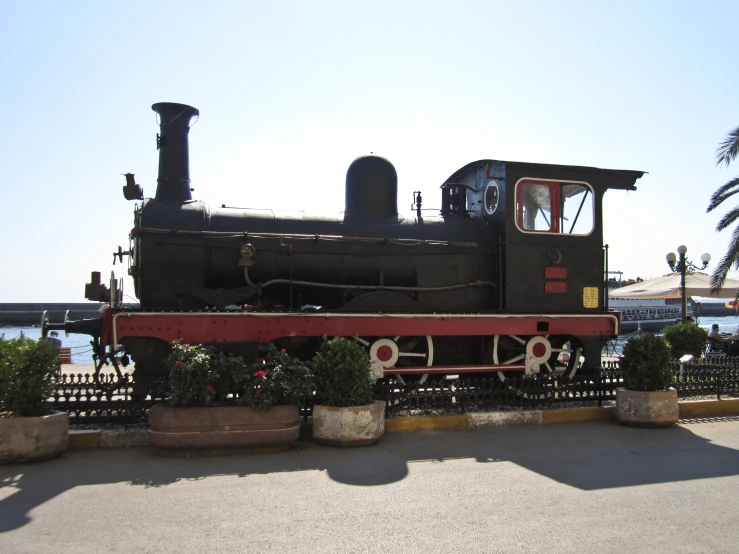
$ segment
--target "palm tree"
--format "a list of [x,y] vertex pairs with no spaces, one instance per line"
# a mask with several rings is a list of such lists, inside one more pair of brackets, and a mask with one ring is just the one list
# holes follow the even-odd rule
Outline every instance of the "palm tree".
[[[716,292],[721,289],[731,268],[739,269],[739,224],[734,230],[727,252],[715,269],[711,277],[712,290]],[[716,153],[716,162],[719,166],[723,164],[727,166],[739,155],[739,127],[730,132],[719,146]],[[713,211],[727,199],[739,192],[739,177],[735,177],[715,191],[710,200],[707,212]],[[735,206],[721,219],[716,228],[719,233],[734,223],[739,217],[739,206]]]

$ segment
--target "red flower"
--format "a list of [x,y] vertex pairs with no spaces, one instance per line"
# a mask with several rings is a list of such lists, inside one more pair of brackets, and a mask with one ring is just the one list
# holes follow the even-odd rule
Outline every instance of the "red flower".
[[177,361],[176,364],[175,364],[177,368],[179,368],[183,367],[184,363],[181,361]]
[[286,353],[286,348],[285,350],[284,348],[279,351],[282,353]]
[[262,394],[262,390],[263,389],[259,388],[255,390],[255,395],[260,395]]
[[254,373],[254,377],[263,378],[265,378],[266,374],[264,371],[258,371]]
[[209,385],[206,386],[206,391],[211,392],[215,389],[214,388],[213,386],[209,384]]
[[190,347],[190,344],[184,344],[184,347]]

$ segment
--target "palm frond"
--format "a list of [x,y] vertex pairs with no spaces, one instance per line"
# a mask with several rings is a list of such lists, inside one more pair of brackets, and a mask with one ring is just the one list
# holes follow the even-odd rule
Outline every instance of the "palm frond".
[[724,140],[719,146],[716,153],[716,164],[719,165],[724,164],[728,166],[730,162],[736,158],[739,153],[739,127],[730,132]]
[[723,286],[728,274],[732,267],[739,270],[739,227],[737,227],[732,234],[732,239],[729,245],[727,252],[716,267],[710,279],[711,284],[712,294],[718,293]]
[[709,213],[720,205],[723,201],[739,192],[739,177],[736,177],[720,187],[715,191],[711,198],[706,212]]
[[718,232],[722,231],[728,227],[738,219],[739,219],[739,206],[738,206],[728,212],[720,221],[717,225],[716,230]]

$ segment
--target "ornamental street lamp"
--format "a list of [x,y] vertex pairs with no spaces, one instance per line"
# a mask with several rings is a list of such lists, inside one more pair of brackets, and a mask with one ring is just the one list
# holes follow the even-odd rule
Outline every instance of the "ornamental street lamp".
[[682,306],[681,315],[682,323],[686,323],[687,313],[687,306],[686,283],[685,284],[686,275],[706,268],[711,258],[710,254],[706,253],[701,256],[701,260],[704,266],[698,267],[686,259],[687,246],[682,245],[677,248],[679,258],[672,252],[666,255],[666,259],[669,266],[674,273],[679,273],[681,278],[681,302]]

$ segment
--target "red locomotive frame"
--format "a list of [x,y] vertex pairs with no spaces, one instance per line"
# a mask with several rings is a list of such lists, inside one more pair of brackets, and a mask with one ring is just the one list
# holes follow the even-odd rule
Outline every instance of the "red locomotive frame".
[[[214,312],[142,312],[122,311],[110,308],[105,311],[102,344],[113,347],[128,338],[156,338],[170,343],[177,340],[187,343],[209,343],[225,345],[231,343],[258,342],[263,343],[286,337],[357,336],[429,336],[434,337],[515,335],[529,338],[556,335],[573,335],[579,337],[616,337],[620,323],[618,313],[584,314],[384,314],[314,313]],[[510,370],[526,371],[526,362],[523,358],[520,363],[495,363],[491,364],[402,367],[385,367],[384,375],[423,374],[442,374]],[[532,351],[534,355],[544,356],[540,346],[539,353]]]

